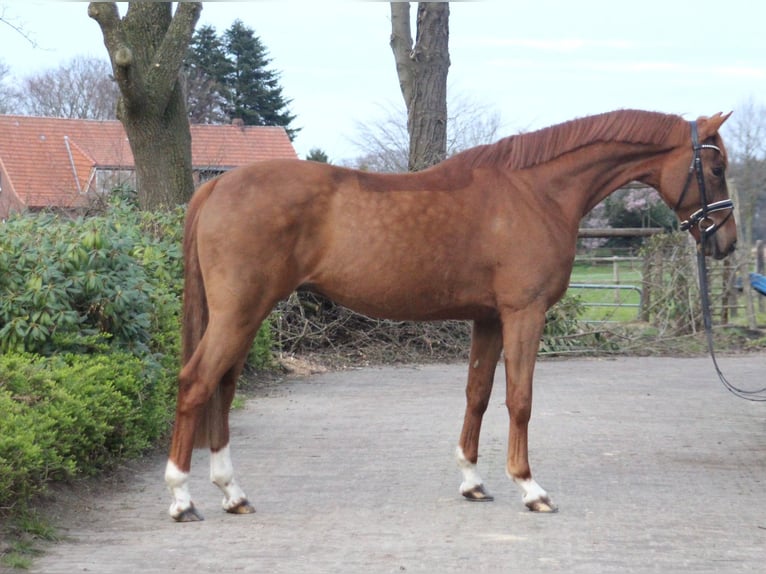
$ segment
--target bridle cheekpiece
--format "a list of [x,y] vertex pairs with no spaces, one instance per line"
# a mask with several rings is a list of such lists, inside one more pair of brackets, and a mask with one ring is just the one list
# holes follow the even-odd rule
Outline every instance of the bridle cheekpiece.
[[[699,143],[697,121],[690,121],[693,152],[693,157],[684,187],[676,205],[676,211],[680,207],[689,187],[693,175],[696,175],[700,197],[701,208],[692,213],[688,218],[680,223],[680,230],[685,231],[696,225],[700,231],[700,242],[704,242],[707,237],[715,233],[732,215],[734,206],[733,201],[729,199],[708,203],[701,154],[701,149],[712,149],[722,153],[720,147],[710,144],[703,144]],[[708,216],[712,213],[729,210],[729,214],[718,225]]]

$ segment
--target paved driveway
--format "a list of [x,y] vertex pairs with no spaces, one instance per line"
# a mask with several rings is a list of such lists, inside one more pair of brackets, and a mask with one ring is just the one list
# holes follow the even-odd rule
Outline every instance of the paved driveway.
[[[496,501],[470,504],[457,495],[460,476],[452,456],[462,422],[464,365],[371,368],[319,375],[267,387],[233,416],[233,455],[239,478],[258,510],[254,516],[231,516],[220,511],[220,494],[207,480],[207,453],[195,453],[192,492],[206,522],[175,525],[166,514],[170,500],[162,482],[164,455],[137,463],[101,493],[75,499],[61,517],[66,540],[49,548],[30,571],[40,573],[96,573],[237,572],[298,573],[601,572],[763,572],[766,562],[766,404],[751,404],[730,396],[718,383],[707,359],[621,358],[542,361],[537,368],[531,443],[532,463],[536,478],[561,508],[557,515],[539,515],[528,512],[504,472],[507,420],[500,377],[484,422],[479,467]],[[721,359],[722,367],[733,382],[762,384],[766,377],[766,354]]]

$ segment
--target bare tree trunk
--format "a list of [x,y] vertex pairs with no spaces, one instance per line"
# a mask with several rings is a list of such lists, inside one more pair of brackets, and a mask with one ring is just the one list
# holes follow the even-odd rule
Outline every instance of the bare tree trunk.
[[447,107],[446,100],[447,76],[450,63],[448,50],[449,28],[449,2],[418,2],[416,42],[413,47],[411,30],[409,2],[391,2],[392,32],[390,43],[394,56],[401,89],[408,112],[408,130],[410,138],[409,169],[415,171],[424,169],[446,158],[447,138]]
[[135,161],[139,202],[143,210],[174,206],[191,198],[194,188],[191,159],[191,136],[179,76],[183,60],[202,7],[200,2],[178,2],[174,17],[170,2],[131,2],[124,18],[120,19],[115,2],[91,2],[88,13],[100,26],[111,61],[115,79],[120,89],[121,96],[116,114],[124,125]]

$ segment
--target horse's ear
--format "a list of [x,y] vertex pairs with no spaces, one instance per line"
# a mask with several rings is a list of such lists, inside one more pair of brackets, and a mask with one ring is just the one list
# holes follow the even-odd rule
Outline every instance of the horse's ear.
[[700,117],[697,121],[701,141],[713,136],[717,133],[723,123],[731,116],[732,112],[725,114],[720,112],[710,117]]

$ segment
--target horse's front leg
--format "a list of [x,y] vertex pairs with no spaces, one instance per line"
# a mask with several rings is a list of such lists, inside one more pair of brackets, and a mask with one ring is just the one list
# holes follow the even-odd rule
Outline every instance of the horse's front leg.
[[482,479],[477,470],[479,436],[483,417],[489,402],[496,367],[502,348],[502,326],[498,318],[474,322],[472,335],[468,379],[466,390],[466,410],[459,445],[456,450],[457,461],[463,475],[463,481],[460,487],[460,492],[466,499],[474,501],[490,501],[494,498],[487,492]]
[[505,358],[506,380],[506,403],[510,419],[506,473],[521,487],[524,504],[532,511],[545,512],[553,512],[557,510],[543,488],[533,479],[528,458],[528,424],[531,416],[533,375],[540,338],[544,329],[545,309],[529,308],[503,315],[503,345]]

